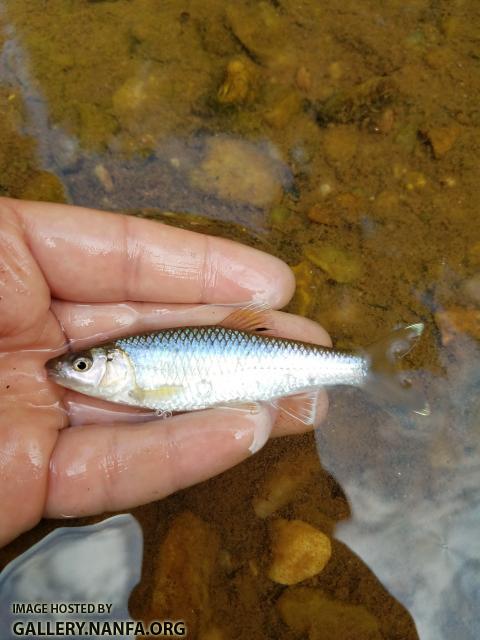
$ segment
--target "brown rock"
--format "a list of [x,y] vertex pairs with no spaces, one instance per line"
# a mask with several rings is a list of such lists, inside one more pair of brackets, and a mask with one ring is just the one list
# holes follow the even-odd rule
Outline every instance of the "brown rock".
[[358,142],[358,134],[355,127],[347,125],[339,125],[328,128],[325,133],[324,142],[325,153],[330,161],[335,164],[348,164],[353,158],[357,150]]
[[333,210],[332,206],[324,203],[316,203],[311,206],[307,213],[308,218],[312,221],[318,224],[335,224],[337,217],[337,213]]
[[307,246],[304,250],[305,257],[328,274],[328,276],[337,282],[342,283],[350,283],[359,278],[362,274],[362,267],[359,258],[336,246],[327,244],[318,246],[315,245]]
[[252,73],[250,65],[244,60],[237,58],[230,61],[227,66],[225,78],[217,93],[217,99],[220,104],[233,104],[245,102],[250,97],[252,81]]
[[219,539],[217,533],[205,522],[190,512],[184,512],[174,519],[160,547],[156,562],[155,581],[150,614],[156,619],[184,620],[192,637],[196,636],[198,629],[206,624],[210,617],[210,607],[209,589],[219,550]]
[[459,137],[460,131],[457,125],[453,124],[445,126],[427,128],[421,131],[421,132],[428,140],[432,148],[435,158],[440,159],[449,152]]
[[261,148],[250,142],[225,136],[217,136],[208,141],[206,156],[200,166],[193,170],[190,177],[193,186],[213,194],[222,199],[233,201],[258,207],[266,207],[276,203],[281,199],[282,189],[280,163]]
[[301,105],[301,98],[297,93],[291,92],[278,101],[279,102],[264,114],[264,119],[268,124],[277,129],[281,129],[285,128],[294,115],[300,111]]
[[312,82],[311,75],[309,71],[305,66],[298,67],[295,77],[295,81],[298,88],[306,93],[308,93],[312,86]]
[[373,616],[362,606],[347,604],[327,598],[320,590],[303,587],[294,587],[284,591],[277,604],[281,617],[290,629],[297,634],[308,634],[309,640],[372,640],[381,640],[382,636],[377,619]]
[[65,203],[67,199],[64,187],[61,181],[55,174],[45,171],[38,171],[31,177],[19,196],[23,199]]
[[456,307],[435,313],[435,320],[439,329],[441,334],[442,344],[446,346],[452,342],[458,334],[466,334],[472,337],[480,340],[480,310],[478,309]]
[[253,500],[253,505],[256,515],[261,518],[265,518],[290,503],[302,488],[306,486],[319,466],[317,456],[309,458],[302,452],[301,456],[295,455],[291,455],[281,460],[272,469],[268,474],[259,490],[258,494]]

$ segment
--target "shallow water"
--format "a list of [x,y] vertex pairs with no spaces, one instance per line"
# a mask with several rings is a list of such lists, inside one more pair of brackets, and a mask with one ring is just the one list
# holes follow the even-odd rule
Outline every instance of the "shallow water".
[[[421,422],[388,415],[352,391],[333,395],[329,420],[317,434],[274,441],[257,456],[220,477],[134,512],[145,530],[144,578],[130,600],[133,617],[184,617],[198,638],[290,638],[296,629],[312,639],[361,637],[384,638],[477,638],[479,601],[480,451],[479,355],[480,323],[480,205],[478,152],[480,141],[478,42],[480,7],[472,1],[365,2],[323,2],[190,2],[51,0],[4,0],[1,5],[0,108],[0,195],[59,201],[130,212],[237,239],[281,256],[294,267],[299,288],[290,309],[322,322],[338,346],[349,348],[371,342],[402,322],[425,321],[427,335],[408,359],[427,385],[433,414]],[[297,587],[281,587],[266,577],[270,551],[270,521],[276,516],[301,519],[334,536],[332,558],[322,573]],[[310,470],[270,518],[259,518],[252,507],[274,487],[295,476],[299,467]],[[161,548],[166,544],[192,547],[184,563],[169,569],[184,577],[182,588],[167,586]],[[0,552],[0,567],[61,523],[43,523]],[[319,631],[318,616],[339,602],[357,606],[336,617],[339,626]],[[213,554],[199,561],[207,541],[215,539]],[[298,618],[311,615],[310,631],[298,628]]]

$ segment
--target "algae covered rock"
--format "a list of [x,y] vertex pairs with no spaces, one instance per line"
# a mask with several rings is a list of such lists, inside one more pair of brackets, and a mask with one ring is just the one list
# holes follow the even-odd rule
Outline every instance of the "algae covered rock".
[[316,280],[314,272],[310,262],[305,260],[292,267],[296,283],[296,290],[291,305],[297,315],[307,316],[311,313],[315,305]]
[[160,547],[156,562],[155,583],[151,609],[151,614],[158,619],[184,620],[192,637],[200,629],[209,624],[210,612],[210,584],[219,553],[219,537],[211,526],[190,512],[183,512],[174,519]]
[[253,58],[258,58],[262,63],[267,64],[285,54],[285,51],[291,48],[286,27],[286,19],[275,8],[271,3],[262,1],[252,6],[242,3],[231,3],[226,6],[226,19],[231,31]]
[[217,93],[217,99],[220,104],[235,104],[242,103],[252,97],[253,87],[253,78],[254,80],[252,65],[247,60],[240,58],[235,58],[228,63],[224,80]]
[[190,178],[192,185],[221,199],[262,208],[276,203],[280,200],[282,193],[282,184],[285,169],[278,159],[261,146],[250,142],[225,136],[218,136],[210,139],[207,143],[205,157],[199,166],[192,171]]
[[298,455],[290,455],[279,461],[268,473],[252,502],[255,513],[259,518],[265,518],[290,503],[311,480],[319,466],[317,456],[307,457],[302,453],[301,459]]
[[277,607],[283,620],[292,631],[298,634],[308,634],[309,640],[369,640],[381,640],[382,636],[377,619],[362,606],[348,604],[330,599],[321,591],[313,588],[295,587],[284,591],[277,603]]
[[324,138],[324,147],[326,156],[332,165],[345,165],[351,162],[355,155],[359,142],[358,130],[354,126],[346,125],[336,125],[331,127],[326,130]]
[[292,585],[312,577],[322,571],[331,556],[331,545],[329,537],[309,524],[301,520],[292,520],[278,519],[272,522],[272,561],[268,573],[268,577],[275,582],[286,585]]
[[21,199],[66,203],[67,199],[62,181],[54,174],[46,171],[38,171],[30,177],[20,194]]
[[420,132],[428,141],[431,146],[434,155],[436,159],[440,159],[448,153],[454,145],[460,133],[459,127],[456,124],[436,127],[427,127]]
[[297,92],[291,91],[280,97],[275,102],[264,114],[264,120],[272,127],[278,129],[284,129],[295,115],[301,110],[301,97]]
[[475,308],[452,307],[435,313],[435,321],[440,330],[442,343],[445,346],[449,344],[459,335],[466,334],[480,341],[480,310]]
[[329,277],[339,283],[350,283],[356,280],[361,276],[362,270],[360,260],[355,256],[348,253],[342,249],[333,245],[325,245],[321,246],[310,246],[305,249],[304,253],[307,259],[315,265],[327,273]]

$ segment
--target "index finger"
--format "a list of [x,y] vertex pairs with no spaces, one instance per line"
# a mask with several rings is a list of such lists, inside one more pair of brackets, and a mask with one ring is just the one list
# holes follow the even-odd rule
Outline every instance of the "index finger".
[[279,259],[259,251],[228,240],[175,228],[150,220],[65,205],[3,199],[1,204],[19,217],[29,246],[50,287],[53,297],[78,302],[154,301],[191,303],[237,302],[255,300],[267,303],[274,307],[283,306],[293,294],[294,280],[290,269]]

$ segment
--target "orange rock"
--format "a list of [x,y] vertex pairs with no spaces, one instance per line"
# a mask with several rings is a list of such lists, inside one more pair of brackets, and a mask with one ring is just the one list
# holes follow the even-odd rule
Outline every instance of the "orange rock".
[[272,522],[272,561],[267,575],[272,581],[285,585],[292,585],[312,577],[321,572],[331,557],[331,546],[330,539],[324,533],[302,520],[292,520],[278,519]]
[[480,339],[480,309],[469,309],[456,307],[435,313],[435,320],[440,330],[441,334],[442,344],[446,346],[452,342],[458,334],[466,334],[476,339]]

